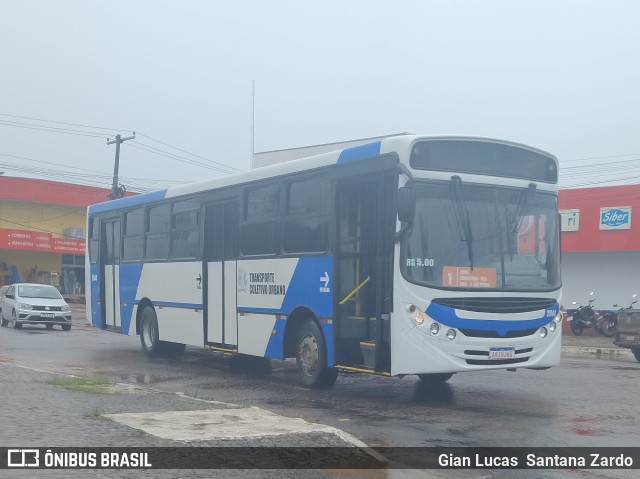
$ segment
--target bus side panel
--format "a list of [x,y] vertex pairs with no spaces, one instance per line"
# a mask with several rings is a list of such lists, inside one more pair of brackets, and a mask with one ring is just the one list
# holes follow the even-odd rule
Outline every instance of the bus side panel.
[[[238,351],[240,353],[277,359],[283,359],[283,346],[282,341],[285,321],[278,321],[277,315],[271,314],[247,313],[240,313],[238,319],[238,336],[239,338]],[[278,323],[282,324],[279,331],[275,328]],[[278,340],[270,341],[277,336]]]
[[90,297],[87,303],[89,308],[87,312],[92,325],[98,328],[103,328],[103,322],[101,306],[101,293],[100,270],[100,264],[91,264],[89,269],[90,273],[90,287],[86,289],[90,292]]
[[204,346],[203,314],[202,262],[147,263],[143,265],[135,298],[137,304],[142,298],[147,298],[153,303],[158,321],[159,335],[160,340],[199,346]]
[[238,261],[237,286],[238,330],[238,351],[242,353],[280,359],[284,358],[284,348],[283,339],[287,316],[297,308],[304,307],[312,311],[321,323],[327,346],[328,362],[330,366],[334,365],[332,326],[332,288],[333,258],[329,256],[313,257],[247,260]]

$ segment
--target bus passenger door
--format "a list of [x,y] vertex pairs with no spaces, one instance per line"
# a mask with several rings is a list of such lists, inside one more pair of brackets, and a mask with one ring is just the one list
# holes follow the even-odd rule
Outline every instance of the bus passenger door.
[[337,364],[377,372],[390,372],[390,331],[389,316],[391,305],[393,246],[391,238],[395,224],[392,209],[392,202],[397,176],[394,172],[380,173],[371,176],[345,179],[338,182],[336,200],[337,238],[335,268],[336,287],[334,329]]
[[119,271],[120,267],[120,247],[121,223],[119,219],[102,221],[101,250],[102,266],[101,277],[103,296],[102,308],[103,320],[103,328],[108,329],[118,329],[121,327]]
[[210,203],[205,206],[204,241],[204,263],[203,270],[205,274],[204,296],[205,312],[205,333],[206,343],[214,343],[237,346],[237,320],[236,297],[237,293],[236,280],[238,233],[238,209],[236,200],[216,203]]

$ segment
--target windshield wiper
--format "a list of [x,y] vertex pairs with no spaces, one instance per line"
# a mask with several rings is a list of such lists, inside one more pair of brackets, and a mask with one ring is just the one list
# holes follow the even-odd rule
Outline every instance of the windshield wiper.
[[466,201],[463,196],[462,185],[462,179],[457,175],[451,176],[451,185],[452,195],[456,217],[458,221],[458,227],[461,234],[461,241],[466,242],[470,267],[473,271],[473,239],[470,221],[470,215]]
[[527,188],[521,192],[518,203],[514,212],[514,214],[509,224],[509,228],[511,232],[515,233],[519,230],[523,220],[528,208],[529,203],[536,191],[537,187],[536,183],[530,183]]

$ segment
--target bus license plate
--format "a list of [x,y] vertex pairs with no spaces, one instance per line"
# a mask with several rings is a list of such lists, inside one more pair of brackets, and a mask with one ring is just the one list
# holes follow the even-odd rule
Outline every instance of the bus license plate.
[[489,359],[513,359],[515,356],[515,352],[513,347],[503,347],[499,348],[490,348],[489,355]]
[[55,316],[55,314],[53,313],[42,313],[39,315],[43,318],[54,318]]

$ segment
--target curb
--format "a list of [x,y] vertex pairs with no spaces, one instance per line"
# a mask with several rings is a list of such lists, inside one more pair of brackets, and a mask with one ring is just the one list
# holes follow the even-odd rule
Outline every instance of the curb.
[[635,359],[631,350],[624,348],[607,348],[599,347],[577,346],[562,346],[561,351],[565,354],[570,355],[591,356],[607,358],[624,358]]

